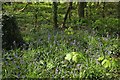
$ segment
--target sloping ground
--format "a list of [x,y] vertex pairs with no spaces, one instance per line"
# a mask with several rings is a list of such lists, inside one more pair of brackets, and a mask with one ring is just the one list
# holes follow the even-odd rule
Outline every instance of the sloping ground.
[[[120,78],[119,74],[120,70],[120,66],[119,64],[120,60],[118,56],[114,56],[118,53],[119,55],[120,49],[120,41],[119,37],[116,37],[109,35],[105,37],[97,35],[98,32],[91,29],[90,28],[90,27],[86,28],[82,28],[81,26],[76,30],[73,29],[74,24],[70,23],[70,28],[63,30],[58,30],[56,34],[53,28],[52,23],[50,23],[50,22],[46,20],[46,17],[52,22],[52,15],[47,14],[40,14],[38,15],[43,15],[38,17],[38,27],[34,27],[33,21],[34,17],[32,17],[32,13],[30,12],[27,13],[26,11],[24,12],[19,12],[16,16],[22,18],[18,18],[19,25],[21,29],[24,40],[28,42],[30,46],[28,50],[24,50],[22,51],[18,49],[13,51],[7,52],[3,51],[3,78],[13,77],[16,78],[21,78],[19,77],[26,78],[24,77],[31,78],[71,78],[92,79],[118,79]],[[44,6],[45,9],[49,8],[48,5],[45,7],[46,4],[41,4],[40,7]],[[42,9],[40,13],[45,12]],[[27,16],[23,17],[25,13],[26,15]]]

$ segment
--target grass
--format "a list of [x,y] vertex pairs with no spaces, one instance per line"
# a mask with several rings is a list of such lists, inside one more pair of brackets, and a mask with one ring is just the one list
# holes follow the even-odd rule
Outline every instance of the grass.
[[[43,8],[45,8],[39,12],[43,14],[37,14],[42,16],[38,16],[38,27],[34,27],[33,21],[34,17],[32,12],[29,12],[30,8],[31,10],[32,5],[30,5],[27,9],[28,12],[21,12],[17,14],[15,14],[18,18],[18,22],[24,39],[28,44],[29,42],[29,46],[28,50],[22,50],[18,49],[9,51],[3,51],[3,78],[71,78],[92,79],[114,79],[119,80],[120,77],[118,72],[120,71],[119,62],[119,58],[112,57],[112,55],[119,52],[119,45],[120,47],[119,41],[120,41],[119,37],[109,35],[107,36],[100,36],[98,31],[95,31],[89,24],[87,29],[81,28],[74,29],[73,27],[77,24],[72,21],[71,24],[67,23],[67,24],[70,28],[63,30],[57,30],[57,34],[53,29],[52,20],[52,15],[49,15],[52,13],[46,13],[44,14],[44,12],[49,12],[49,10],[52,10],[51,7],[43,3],[38,7]],[[61,13],[59,14],[62,16],[65,14]],[[59,18],[60,20],[58,21],[62,20],[63,19]],[[67,59],[65,57],[68,55]],[[72,54],[72,53],[76,53],[77,54]],[[51,21],[47,21],[47,20],[47,19]]]

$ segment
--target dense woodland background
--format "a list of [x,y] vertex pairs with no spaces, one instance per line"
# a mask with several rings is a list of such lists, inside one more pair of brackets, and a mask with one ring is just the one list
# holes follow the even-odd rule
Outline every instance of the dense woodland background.
[[3,39],[2,45],[3,49],[2,58],[3,58],[2,75],[3,78],[72,78],[91,79],[95,79],[120,80],[120,2],[63,2],[65,3],[57,2],[41,2],[37,3],[31,2],[21,3],[23,2],[17,2],[15,3],[9,2],[7,3],[3,3],[2,7],[3,19],[2,23],[3,25],[2,29],[3,33],[2,39]]

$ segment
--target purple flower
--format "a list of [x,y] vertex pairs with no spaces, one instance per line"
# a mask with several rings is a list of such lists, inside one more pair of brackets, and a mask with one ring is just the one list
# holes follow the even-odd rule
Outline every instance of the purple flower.
[[72,43],[71,41],[71,45],[75,45],[76,44],[76,40],[75,39]]
[[76,44],[76,40],[73,41],[74,45]]
[[59,70],[58,71],[58,67],[57,69],[56,67],[55,74],[57,74]]
[[81,65],[82,64],[77,64],[77,67],[80,67]]
[[16,57],[14,58],[18,58],[18,55],[17,54],[13,55]]
[[9,64],[6,60],[5,63],[7,66]]
[[48,41],[50,41],[51,36],[52,35],[48,34]]
[[24,64],[24,61],[22,60],[20,60],[20,64]]
[[18,73],[18,79],[20,77],[20,73]]
[[19,64],[18,66],[16,66],[17,69],[21,69],[20,68]]
[[41,43],[41,39],[39,39],[38,42]]

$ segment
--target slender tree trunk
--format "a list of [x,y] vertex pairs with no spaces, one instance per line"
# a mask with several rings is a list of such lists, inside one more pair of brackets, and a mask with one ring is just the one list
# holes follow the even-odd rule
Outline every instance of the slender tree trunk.
[[65,25],[67,18],[68,15],[72,9],[72,2],[69,2],[69,6],[65,15],[62,27],[65,28],[67,27]]
[[118,32],[119,30],[118,34],[120,37],[120,0],[118,3],[118,30],[119,28]]
[[68,6],[70,6],[69,18],[69,20],[71,20],[72,12],[71,11],[73,8],[72,3]]
[[81,19],[79,18],[84,18],[84,12],[85,14],[84,9],[86,6],[86,2],[78,2],[78,12],[79,20]]
[[118,19],[120,19],[120,0],[118,3]]
[[55,29],[59,27],[58,26],[57,21],[58,23],[57,16],[58,18],[57,14],[57,11],[58,7],[57,6],[57,2],[53,2],[53,18],[54,26],[53,26]]

